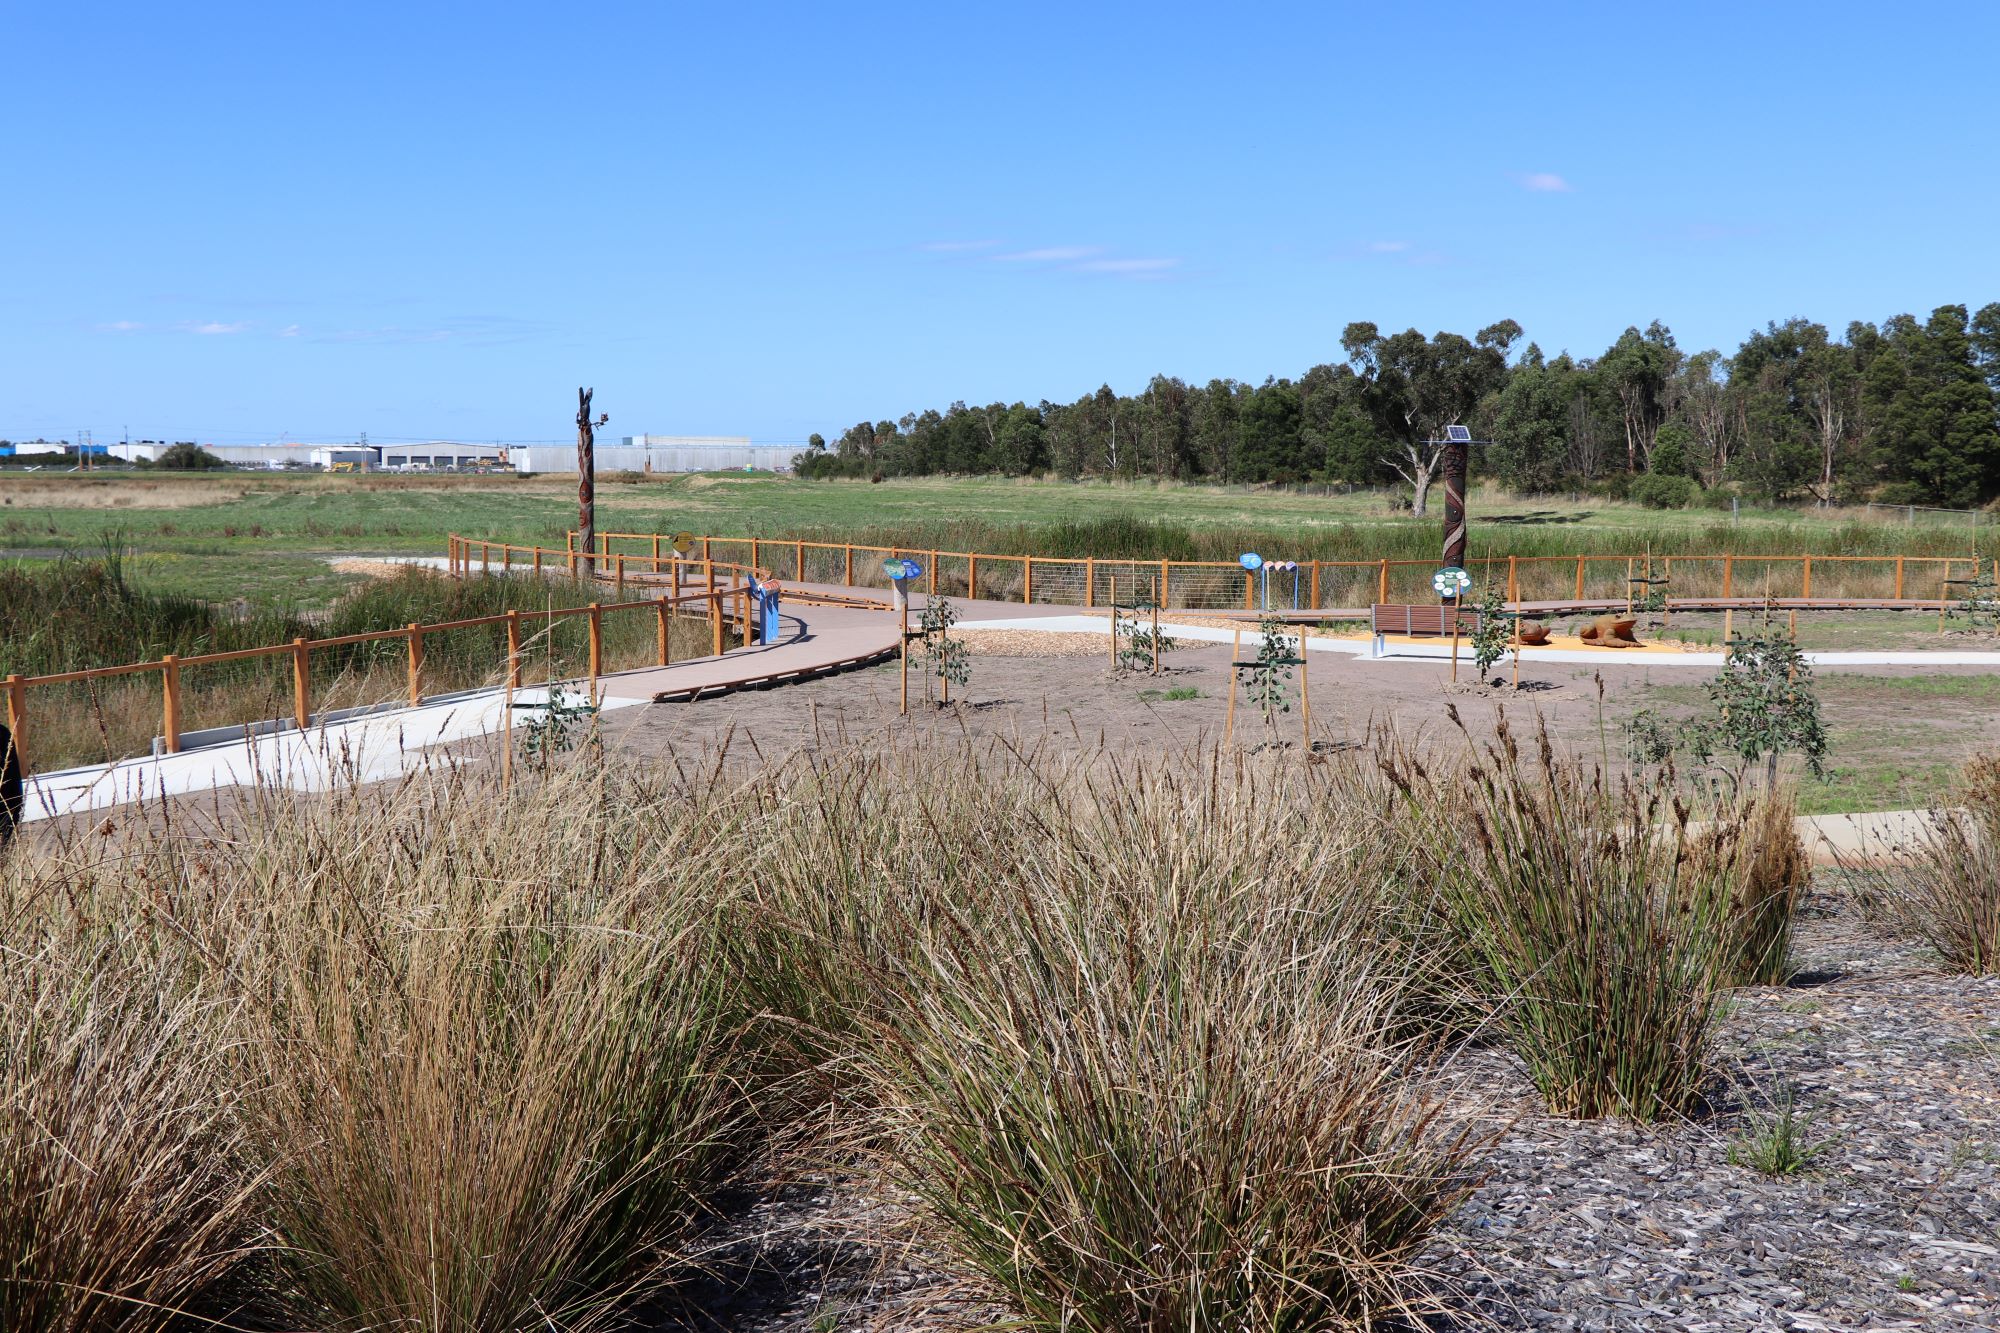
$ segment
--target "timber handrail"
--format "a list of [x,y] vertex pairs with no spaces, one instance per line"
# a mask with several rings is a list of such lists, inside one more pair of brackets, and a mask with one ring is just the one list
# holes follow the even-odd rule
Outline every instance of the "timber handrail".
[[[978,597],[989,590],[1000,600],[1093,607],[1120,600],[1120,594],[1151,595],[1163,605],[1255,608],[1259,579],[1231,561],[1181,561],[1147,558],[1075,557],[949,550],[938,547],[829,542],[785,537],[694,536],[687,556],[676,555],[663,534],[613,531],[597,533],[597,572],[644,569],[656,573],[699,567],[721,549],[737,548],[760,568],[772,555],[791,564],[783,576],[801,582],[880,587],[884,580],[864,563],[857,574],[855,556],[916,557],[926,564],[926,589]],[[1908,602],[1914,608],[1936,606],[1942,584],[1959,571],[1988,569],[2000,585],[2000,559],[1978,556],[1633,552],[1476,557],[1465,565],[1503,588],[1506,603],[1622,599],[1637,576],[1689,590],[1705,586],[1707,597],[1813,598],[1816,581],[1827,603],[1858,600]],[[1352,608],[1424,599],[1437,560],[1379,558],[1371,560],[1299,560],[1296,571],[1277,576],[1272,605],[1284,601],[1291,609]],[[1876,590],[1826,598],[1828,585],[1873,581]],[[455,557],[458,568],[469,568],[482,543],[474,542]],[[573,531],[558,559],[580,559]],[[825,577],[811,578],[815,561]],[[1593,581],[1604,591],[1589,597]]]
[[[775,583],[769,572],[740,562],[700,561],[701,585],[677,586],[642,600],[525,610],[318,638],[302,637],[280,643],[27,676],[12,673],[0,680],[0,701],[22,775],[30,774],[31,739],[29,689],[159,672],[161,682],[162,745],[168,754],[181,749],[181,673],[190,668],[263,658],[293,658],[292,722],[301,727],[312,715],[311,654],[361,644],[402,640],[409,643],[407,700],[413,705],[421,701],[425,636],[502,624],[509,629],[504,667],[511,682],[518,684],[520,672],[518,627],[525,622],[586,618],[589,632],[588,656],[593,681],[602,662],[604,615],[648,611],[659,616],[657,663],[670,666],[669,617],[686,606],[701,606],[712,625],[715,656],[726,651],[724,622],[740,621],[743,647],[751,642],[751,618],[748,594],[753,583]],[[518,555],[522,567],[556,572],[575,567],[572,553],[522,545],[481,541],[451,534],[447,567],[454,577],[467,573],[476,549],[488,565],[496,554],[503,568],[512,568]],[[596,569],[593,581],[625,587],[624,566],[633,557],[622,557],[615,570]]]

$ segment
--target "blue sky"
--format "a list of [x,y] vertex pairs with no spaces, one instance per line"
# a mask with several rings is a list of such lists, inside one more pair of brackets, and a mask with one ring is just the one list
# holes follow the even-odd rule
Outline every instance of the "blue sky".
[[1548,351],[1598,352],[1628,324],[1664,319],[1686,347],[1733,346],[1753,326],[1799,314],[1833,324],[2000,298],[2000,5],[1989,3],[1673,5],[1317,4],[1299,6],[351,3],[137,5],[7,0],[0,12],[6,96],[0,147],[8,188],[0,231],[0,434],[212,439],[566,438],[577,384],[592,384],[615,432],[729,433],[780,443],[925,406],[1139,389],[1151,373],[1258,380],[1334,359],[1347,321],[1466,331],[1512,316]]

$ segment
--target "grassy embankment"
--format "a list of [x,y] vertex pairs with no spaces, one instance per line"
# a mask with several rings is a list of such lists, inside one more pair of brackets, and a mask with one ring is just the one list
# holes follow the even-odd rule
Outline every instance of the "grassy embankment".
[[[755,774],[737,791],[669,770],[526,769],[506,804],[475,770],[309,800],[257,792],[217,835],[135,817],[116,834],[42,829],[0,863],[0,1040],[0,1275],[0,1319],[12,1333],[154,1333],[179,1309],[231,1326],[467,1333],[601,1329],[700,1270],[706,1207],[789,1166],[881,1178],[912,1196],[926,1254],[1021,1328],[1103,1333],[1230,1328],[1350,1329],[1432,1301],[1414,1257],[1474,1180],[1495,1122],[1438,1054],[1474,1032],[1511,1044],[1554,1112],[1668,1123],[1703,1114],[1718,1004],[1732,985],[1778,982],[1803,868],[1784,804],[1681,812],[1570,766],[1468,751],[1421,769],[1393,751],[1312,764],[1191,754],[1128,766],[1070,766],[1009,750],[833,755]],[[1945,874],[1879,890],[1878,905],[1934,938],[1948,966],[1991,966],[1964,931],[2000,880],[1946,865]]]
[[[420,569],[365,583],[311,617],[277,608],[231,608],[154,588],[128,576],[126,559],[114,553],[12,567],[0,563],[0,674],[36,675],[286,643],[299,636],[319,638],[504,613],[580,606],[605,597],[562,579],[450,579]],[[143,754],[163,727],[160,675],[149,673],[32,688],[28,693],[30,762],[36,771]],[[182,669],[182,729],[192,731],[292,715],[293,687],[290,658],[278,656]],[[315,652],[311,658],[311,705],[314,712],[403,699],[408,689],[407,643],[397,639]],[[426,696],[500,682],[506,650],[505,626],[485,626],[425,635],[422,687]],[[525,628],[523,682],[573,678],[587,669],[587,626],[580,616]],[[656,661],[657,618],[645,613],[625,613],[604,618],[604,664],[608,671]],[[678,618],[672,648],[678,658],[706,655],[711,649],[706,625]]]

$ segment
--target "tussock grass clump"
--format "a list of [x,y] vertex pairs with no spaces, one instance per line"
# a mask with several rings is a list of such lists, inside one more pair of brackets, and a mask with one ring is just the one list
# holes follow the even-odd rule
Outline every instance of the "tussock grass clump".
[[274,1223],[290,1250],[299,1313],[330,1329],[402,1328],[492,1333],[531,1327],[592,1329],[671,1276],[675,1253],[747,1143],[756,1116],[741,1049],[744,1016],[721,951],[719,898],[685,873],[714,857],[734,826],[727,809],[649,781],[613,784],[570,769],[498,806],[493,791],[442,781],[263,811],[250,825],[227,869],[238,910],[251,918],[227,967],[245,980],[245,1119],[274,1176],[268,1196]]
[[1437,873],[1497,1000],[1505,1027],[1551,1112],[1578,1117],[1617,1115],[1646,1123],[1692,1110],[1709,1069],[1709,1047],[1718,990],[1728,984],[1745,949],[1745,935],[1733,911],[1741,867],[1721,835],[1702,848],[1690,830],[1690,813],[1658,790],[1642,791],[1556,757],[1544,732],[1536,759],[1525,760],[1503,722],[1499,743],[1450,783],[1464,794],[1456,803],[1440,782],[1391,757],[1389,772],[1414,804],[1437,813]]
[[[564,766],[502,793],[463,772],[311,797],[252,790],[215,830],[182,831],[167,814],[114,817],[115,838],[72,828],[9,850],[6,904],[35,889],[39,918],[17,908],[0,959],[0,1293],[0,1324],[11,1330],[153,1329],[182,1307],[212,1318],[227,1285],[230,1315],[250,1326],[486,1333],[603,1327],[683,1273],[710,1199],[760,1140],[766,1087],[784,1072],[752,1049],[743,991],[723,947],[730,881],[700,868],[728,865],[742,829],[728,790],[653,772],[604,777]],[[246,1239],[259,1239],[260,1263],[239,1269]]]
[[1796,827],[1796,795],[1787,789],[1758,795],[1742,794],[1735,805],[1723,807],[1704,840],[1710,853],[1726,860],[1732,873],[1731,928],[1738,941],[1737,955],[1726,980],[1733,985],[1783,985],[1790,975],[1788,955],[1798,905],[1811,879],[1810,858]]
[[[1375,944],[1375,899],[1342,874],[1353,846],[1297,837],[1296,823],[1311,810],[1310,783],[1264,785],[1211,759],[1207,773],[1142,764],[1093,774],[1031,759],[1010,771],[991,763],[978,784],[929,781],[947,774],[899,772],[870,805],[852,774],[822,773],[800,807],[870,813],[816,863],[774,866],[771,908],[803,911],[804,954],[837,959],[835,984],[860,1004],[821,1004],[861,1029],[852,1056],[890,1172],[920,1198],[952,1260],[996,1289],[1028,1328],[1096,1330],[1350,1327],[1422,1303],[1410,1257],[1468,1189],[1476,1143],[1444,1123],[1403,1032],[1402,977]],[[803,962],[791,974],[803,995],[820,985]]]
[[132,1333],[183,1326],[180,1316],[218,1318],[229,1314],[229,1287],[257,1242],[254,1181],[243,1170],[244,1145],[224,1071],[219,998],[187,981],[176,966],[90,921],[81,899],[57,892],[64,877],[35,875],[0,854],[0,903],[6,944],[0,947],[0,1327],[11,1333]]
[[1975,758],[1966,766],[1962,788],[1963,810],[1932,810],[1924,831],[1904,849],[1904,862],[1874,872],[1866,889],[1870,907],[1893,928],[1931,946],[1948,970],[1973,976],[2000,972],[2000,755]]

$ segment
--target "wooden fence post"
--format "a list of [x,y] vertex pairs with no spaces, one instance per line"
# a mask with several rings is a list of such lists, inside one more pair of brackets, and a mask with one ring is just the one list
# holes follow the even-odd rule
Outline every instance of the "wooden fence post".
[[577,573],[577,556],[575,546],[575,532],[566,532],[566,553],[569,577],[575,578]]
[[1723,588],[1722,593],[1725,598],[1733,597],[1733,555],[1724,555]]
[[712,558],[710,549],[711,539],[705,535],[701,540],[702,542],[702,558],[705,562],[709,562]]
[[294,698],[294,721],[297,729],[302,732],[309,728],[310,713],[309,651],[305,637],[295,637],[292,642]]
[[1318,609],[1320,602],[1320,561],[1316,559],[1311,563],[1309,589],[1309,606],[1314,609]]
[[1389,569],[1387,560],[1383,559],[1380,563],[1378,581],[1378,603],[1387,604],[1389,597]]
[[939,552],[934,549],[930,554],[928,585],[928,594],[934,596],[937,594]]
[[615,556],[615,586],[618,593],[622,595],[625,587],[625,556],[621,553]]
[[661,560],[661,537],[656,534],[651,537],[652,555],[652,567],[654,574],[658,573]]
[[511,575],[511,554],[512,548],[511,544],[502,543],[502,555],[503,559],[502,568],[503,575]]
[[490,555],[491,543],[482,541],[481,545],[482,551],[482,576],[490,576]]
[[740,646],[747,649],[752,645],[752,620],[751,599],[747,586],[739,589],[737,596],[737,603],[740,620]]
[[709,600],[712,634],[712,655],[719,657],[725,653],[724,632],[720,599],[720,595],[711,593]]
[[1094,607],[1094,578],[1095,562],[1094,558],[1086,558],[1085,562],[1086,566],[1085,574],[1086,584],[1084,606],[1089,607]]
[[1030,604],[1032,600],[1032,556],[1023,556],[1023,583],[1022,600],[1023,604]]
[[1257,610],[1255,594],[1256,576],[1250,571],[1245,570],[1245,610]]
[[25,780],[30,773],[25,744],[26,726],[26,695],[22,677],[18,674],[10,674],[5,680],[7,724],[19,771]]
[[852,543],[844,544],[843,579],[844,586],[853,587],[853,548]]
[[1905,557],[1900,555],[1896,557],[1895,570],[1895,586],[1894,597],[1899,600],[1903,599],[1905,594]]
[[533,573],[538,579],[542,571],[542,549],[537,545],[533,547]]
[[667,594],[660,594],[657,600],[658,630],[658,651],[659,665],[663,666],[671,665],[670,632],[670,620],[671,608]]
[[1507,591],[1507,598],[1510,603],[1519,604],[1518,583],[1517,556],[1510,554],[1508,558]]
[[976,599],[978,595],[977,586],[977,553],[968,553],[967,595],[968,599]]
[[796,543],[796,554],[795,579],[801,583],[805,581],[806,560],[805,555],[805,543],[801,540]]
[[750,565],[753,570],[762,569],[759,548],[759,538],[750,538],[751,556]]
[[596,703],[596,687],[602,666],[602,617],[600,603],[593,602],[588,605],[588,670],[592,703]]
[[417,707],[421,700],[424,653],[422,630],[419,622],[410,622],[407,627],[408,702],[411,707]]
[[1803,558],[1802,598],[1811,598],[1812,570],[1812,557],[1808,555]]
[[519,689],[521,684],[520,652],[521,644],[521,615],[518,609],[510,609],[507,613],[507,677],[509,689]]
[[1580,554],[1577,558],[1574,591],[1574,600],[1579,601],[1583,600],[1586,575],[1586,557]]
[[166,753],[172,754],[180,752],[181,707],[179,669],[177,657],[173,654],[166,654],[162,660],[163,702],[163,739]]

